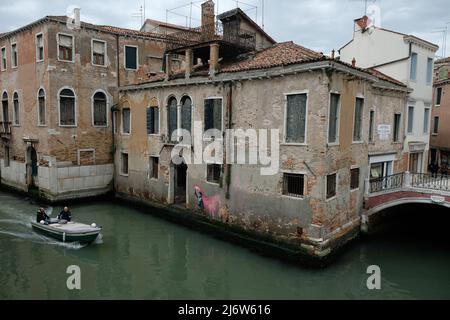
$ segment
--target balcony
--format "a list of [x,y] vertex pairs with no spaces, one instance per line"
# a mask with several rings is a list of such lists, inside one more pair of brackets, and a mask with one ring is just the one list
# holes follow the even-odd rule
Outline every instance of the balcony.
[[11,122],[2,122],[4,121],[0,122],[0,138],[9,140],[11,136]]

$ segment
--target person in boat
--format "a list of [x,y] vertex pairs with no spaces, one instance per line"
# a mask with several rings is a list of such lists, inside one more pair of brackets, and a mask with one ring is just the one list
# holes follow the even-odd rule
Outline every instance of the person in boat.
[[64,208],[60,213],[58,216],[59,221],[60,220],[64,220],[68,222],[70,222],[72,217],[71,213],[68,207],[64,207]]
[[39,223],[42,221],[43,221],[48,224],[50,222],[50,218],[46,213],[44,209],[45,208],[39,208],[37,212],[36,222]]

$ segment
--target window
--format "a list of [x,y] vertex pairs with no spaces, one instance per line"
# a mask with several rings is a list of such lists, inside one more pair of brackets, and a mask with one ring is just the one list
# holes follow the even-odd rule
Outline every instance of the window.
[[17,44],[12,44],[11,47],[11,64],[12,68],[17,68],[18,66],[18,57]]
[[20,126],[20,118],[19,101],[19,97],[17,92],[15,92],[13,96],[14,121],[14,125],[18,126],[19,124]]
[[152,134],[159,134],[159,109],[158,105],[151,105],[151,106],[147,108],[147,134],[151,135]]
[[360,181],[360,169],[358,168],[353,168],[355,169],[351,169],[351,190],[354,190],[359,189]]
[[7,65],[6,48],[4,47],[2,48],[1,49],[1,70],[3,71],[7,69]]
[[102,92],[96,92],[93,98],[93,125],[103,127],[107,126],[107,99],[106,95]]
[[72,62],[73,60],[73,36],[68,35],[58,34],[58,57],[60,61],[67,61]]
[[36,61],[39,62],[44,60],[44,47],[43,34],[37,34],[36,37]]
[[45,97],[45,93],[43,89],[40,89],[38,93],[38,124],[42,126],[46,125],[46,114]]
[[9,121],[9,115],[8,96],[6,92],[4,92],[2,96],[2,118],[3,122],[8,123]]
[[129,108],[124,108],[122,111],[122,133],[125,134],[130,134],[131,130],[131,112]]
[[333,92],[330,96],[330,103],[329,120],[328,139],[328,143],[335,143],[338,141],[339,123],[339,111],[340,99],[340,95]]
[[217,164],[208,164],[207,167],[207,181],[213,183],[220,183],[221,171],[221,165]]
[[159,158],[157,157],[150,157],[149,166],[150,164],[149,171],[151,180],[152,179],[158,179],[159,177]]
[[121,174],[123,175],[127,175],[129,174],[128,159],[128,154],[126,153],[121,153]]
[[305,179],[303,174],[296,174],[284,173],[283,176],[283,195],[285,195],[295,197],[302,197],[305,195],[304,190],[304,185]]
[[60,122],[60,126],[75,126],[76,124],[75,98],[73,91],[69,89],[64,89],[60,92],[59,96]]
[[137,47],[129,46],[125,46],[125,68],[128,69],[133,70],[137,70],[138,68],[138,49]]
[[337,174],[335,173],[327,176],[326,181],[327,179],[326,183],[327,191],[326,189],[327,194],[326,195],[327,199],[330,199],[336,196],[336,186],[337,178],[336,180]]
[[4,167],[9,167],[10,165],[10,150],[8,146],[5,146],[4,149]]
[[205,131],[212,129],[218,130],[222,132],[223,128],[222,127],[222,101],[221,97],[216,99],[206,99],[204,106],[204,121]]
[[410,80],[415,81],[417,80],[417,63],[418,57],[417,53],[412,53],[411,58],[410,75]]
[[440,87],[436,89],[436,106],[440,106],[441,104],[443,89],[444,88]]
[[177,140],[174,134],[176,131],[178,127],[178,111],[177,100],[173,97],[169,99],[168,106],[168,133],[170,141],[174,142]]
[[356,98],[355,110],[354,117],[353,140],[355,142],[363,141],[362,140],[362,127],[363,111],[364,99],[362,98]]
[[408,109],[408,126],[407,130],[408,134],[412,134],[413,133],[414,117],[414,106],[409,106]]
[[375,115],[375,111],[371,110],[370,113],[369,130],[369,142],[373,142],[374,138],[374,127]]
[[439,131],[439,117],[436,116],[434,119],[433,134],[437,135]]
[[428,134],[429,132],[430,113],[430,108],[425,108],[424,111],[424,117],[423,130],[424,134]]
[[105,66],[106,64],[106,42],[97,40],[93,40],[92,43],[92,63],[95,65],[101,66]]
[[394,117],[394,127],[393,138],[394,142],[399,142],[400,140],[400,136],[401,118],[401,114],[395,114]]
[[188,97],[184,97],[181,101],[181,129],[183,129],[191,133],[191,127],[192,107],[192,102],[190,98]]
[[431,85],[432,84],[433,72],[433,60],[432,58],[428,58],[427,61],[427,85]]
[[306,124],[307,94],[299,94],[295,95],[288,95],[287,98],[286,121],[286,132],[285,143],[299,143],[303,144],[306,140]]

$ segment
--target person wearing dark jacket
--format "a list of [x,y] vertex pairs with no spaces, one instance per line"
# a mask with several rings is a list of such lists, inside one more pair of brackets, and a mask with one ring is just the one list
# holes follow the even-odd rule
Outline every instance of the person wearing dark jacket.
[[39,223],[42,221],[45,221],[43,222],[48,223],[50,221],[50,217],[48,216],[43,208],[40,208],[37,212],[36,222]]
[[68,207],[64,207],[64,208],[60,213],[58,216],[59,221],[60,220],[64,220],[70,222],[72,217],[71,213]]

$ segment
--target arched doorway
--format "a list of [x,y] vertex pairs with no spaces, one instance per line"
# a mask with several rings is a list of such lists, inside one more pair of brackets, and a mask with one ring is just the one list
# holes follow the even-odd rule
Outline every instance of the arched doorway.
[[174,202],[177,204],[182,204],[186,203],[187,181],[187,173],[188,167],[184,162],[178,165],[174,165],[174,185],[175,189],[174,196]]
[[34,187],[38,176],[38,160],[37,153],[34,147],[29,147],[27,150],[27,183],[29,187]]

